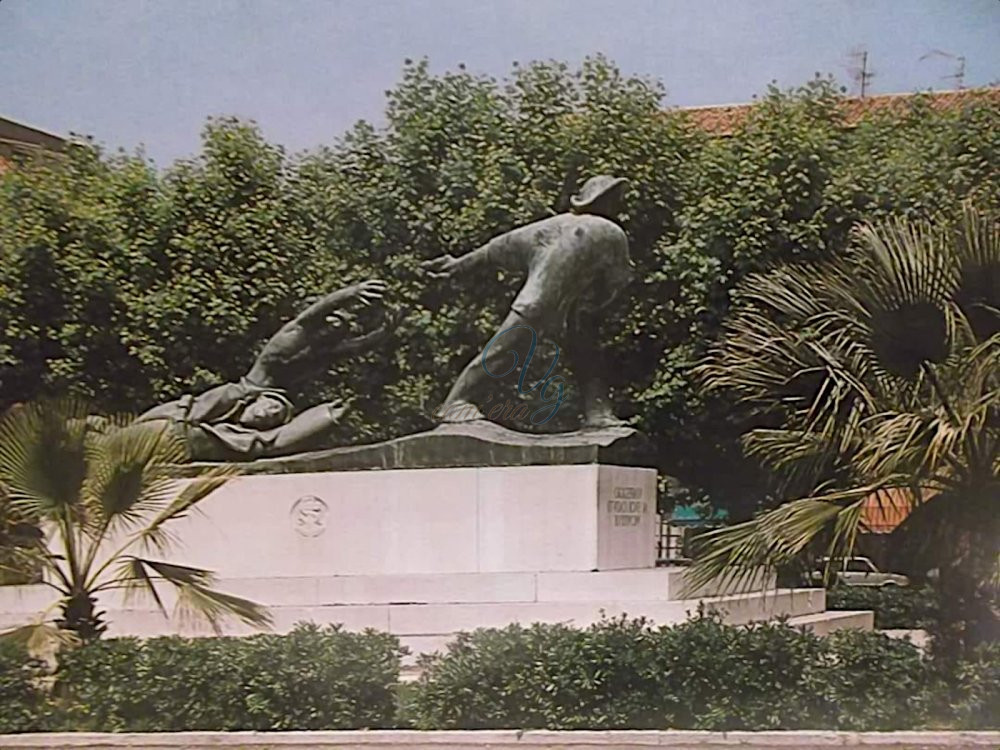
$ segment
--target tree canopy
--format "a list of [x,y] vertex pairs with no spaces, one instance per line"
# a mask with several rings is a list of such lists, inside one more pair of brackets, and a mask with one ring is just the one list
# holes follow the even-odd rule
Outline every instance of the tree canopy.
[[[614,386],[620,409],[660,445],[659,469],[685,482],[693,495],[749,514],[768,490],[761,470],[742,455],[737,438],[753,417],[724,396],[704,397],[692,382],[690,370],[720,333],[737,283],[751,273],[800,259],[832,257],[844,251],[855,222],[892,216],[923,217],[969,196],[996,205],[1000,111],[990,99],[941,112],[916,95],[905,113],[871,117],[845,128],[835,85],[820,78],[791,93],[770,89],[731,138],[711,138],[682,111],[664,109],[664,90],[657,82],[623,75],[610,61],[596,56],[575,69],[554,61],[518,66],[502,81],[458,70],[435,76],[425,61],[407,62],[398,85],[387,94],[384,128],[361,122],[326,147],[293,157],[265,141],[255,124],[224,118],[207,122],[200,154],[158,170],[140,155],[106,154],[92,144],[73,145],[63,154],[39,156],[0,177],[0,401],[6,404],[64,392],[80,394],[105,411],[134,410],[240,376],[265,338],[315,294],[361,278],[385,277],[399,318],[395,336],[386,347],[339,366],[299,394],[303,403],[333,396],[354,399],[340,439],[357,443],[426,428],[452,379],[498,324],[514,293],[513,281],[498,273],[456,290],[431,286],[415,272],[419,261],[444,253],[460,254],[518,224],[558,211],[572,181],[606,171],[630,178],[625,227],[641,278],[627,302],[606,319],[601,336],[619,364]],[[573,417],[572,392],[560,413]]]

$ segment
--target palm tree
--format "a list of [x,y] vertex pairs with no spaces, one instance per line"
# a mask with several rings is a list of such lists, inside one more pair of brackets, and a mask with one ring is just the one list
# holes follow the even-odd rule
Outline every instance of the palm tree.
[[743,447],[777,475],[781,502],[751,520],[704,535],[692,577],[701,582],[720,576],[744,580],[758,566],[778,567],[822,546],[832,559],[849,554],[863,525],[863,508],[871,497],[905,496],[910,504],[909,532],[923,543],[924,554],[939,567],[944,622],[937,647],[955,653],[981,639],[997,637],[996,587],[1000,544],[1000,237],[996,217],[966,205],[958,218],[931,223],[900,220],[858,227],[852,248],[839,258],[820,264],[788,266],[748,278],[738,289],[735,308],[719,342],[699,370],[707,390],[727,390],[771,426],[746,433]]
[[[39,644],[69,634],[85,642],[99,638],[106,629],[104,613],[97,610],[98,595],[119,589],[129,595],[145,591],[166,615],[160,589],[165,583],[175,588],[178,614],[204,617],[218,631],[221,619],[229,614],[254,625],[266,625],[270,618],[261,605],[214,590],[211,572],[161,560],[172,539],[167,524],[188,514],[199,502],[234,475],[232,467],[213,467],[181,485],[171,473],[171,468],[188,460],[184,443],[168,429],[152,423],[137,423],[126,417],[92,417],[81,403],[65,401],[27,404],[12,408],[0,421],[0,515],[6,519],[5,564],[16,571],[41,570],[43,584],[54,590],[54,602],[37,623],[6,634]],[[55,621],[48,619],[53,609],[59,612]]]

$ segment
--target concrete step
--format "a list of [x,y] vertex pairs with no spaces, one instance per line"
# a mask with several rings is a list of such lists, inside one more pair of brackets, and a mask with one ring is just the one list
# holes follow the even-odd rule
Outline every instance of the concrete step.
[[[694,591],[684,580],[688,568],[680,567],[584,572],[530,572],[315,576],[218,579],[215,585],[219,590],[250,599],[270,607],[301,607],[367,605],[616,601],[665,601],[737,593],[742,590],[730,584],[712,584]],[[40,585],[0,587],[0,616],[39,612],[53,600],[53,589]],[[111,610],[148,610],[153,608],[153,600],[142,597],[126,598],[122,592],[106,592],[100,599],[101,607]],[[773,588],[773,579],[761,575],[742,591],[752,591]],[[166,607],[171,609],[175,602],[171,586],[163,585],[161,595]]]
[[926,629],[883,629],[878,632],[891,638],[906,640],[910,641],[914,645],[922,651],[926,651],[931,646],[931,635]]
[[[821,636],[845,626],[871,630],[872,612],[825,612],[820,609],[825,601],[822,590],[796,589],[767,594],[738,595],[670,603],[670,608],[655,608],[649,604],[640,611],[628,611],[631,616],[645,615],[660,625],[676,624],[687,620],[697,612],[699,601],[724,613],[725,620],[731,624],[742,624],[792,613],[789,623],[808,627]],[[410,655],[404,659],[404,665],[412,669],[418,655],[443,650],[455,637],[457,631],[450,633],[422,634],[399,634],[401,643],[410,650]],[[586,626],[600,619],[600,612],[586,619],[554,620],[580,627]],[[605,610],[608,615],[618,614],[610,610]],[[528,625],[529,620],[515,620]],[[550,621],[535,619],[530,622]],[[458,630],[471,630],[475,628],[461,628]]]
[[[726,622],[740,624],[783,616],[795,617],[823,611],[826,593],[820,589],[784,589],[774,591],[679,600],[474,603],[283,606],[271,607],[274,632],[288,632],[297,622],[340,623],[348,630],[372,628],[402,636],[447,635],[480,627],[502,627],[512,623],[564,623],[577,627],[585,627],[607,616],[645,617],[658,624],[669,624],[683,621],[697,613],[700,605],[722,614]],[[213,635],[211,628],[198,622],[167,618],[153,609],[109,610],[109,635],[132,635],[144,637],[174,633],[193,636]],[[231,622],[223,626],[223,634],[243,635],[258,631],[239,623]]]
[[586,603],[567,603],[557,608],[539,606],[505,610],[476,608],[465,611],[427,607],[404,612],[390,611],[391,631],[400,636],[401,642],[412,651],[408,662],[412,663],[416,655],[443,649],[455,636],[456,632],[473,630],[479,627],[501,627],[516,622],[526,625],[536,622],[563,623],[576,627],[585,627],[598,621],[604,616],[613,617],[624,613],[631,617],[645,616],[660,625],[677,624],[697,614],[699,603],[722,613],[726,622],[740,624],[786,615],[798,618],[820,615],[825,601],[822,590],[797,589],[764,594],[759,593],[670,602],[618,603],[603,603],[597,606]]
[[874,612],[870,611],[827,610],[827,611],[797,616],[789,619],[789,625],[804,627],[816,635],[827,635],[835,631],[846,629],[872,630],[874,626]]

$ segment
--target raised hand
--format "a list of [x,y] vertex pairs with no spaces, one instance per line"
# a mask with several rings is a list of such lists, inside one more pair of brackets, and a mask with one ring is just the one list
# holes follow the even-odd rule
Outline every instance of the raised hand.
[[438,278],[442,279],[451,277],[458,270],[459,260],[451,255],[447,254],[442,256],[422,262],[419,266],[432,278]]
[[364,305],[368,306],[375,302],[381,300],[387,289],[386,281],[378,279],[372,279],[358,283],[353,291],[353,297]]

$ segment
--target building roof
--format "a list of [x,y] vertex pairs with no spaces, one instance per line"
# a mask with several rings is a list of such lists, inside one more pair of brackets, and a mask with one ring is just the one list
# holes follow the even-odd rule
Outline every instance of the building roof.
[[[902,524],[918,505],[909,491],[900,488],[890,488],[871,494],[865,498],[861,519],[864,533],[883,534],[891,533]],[[938,494],[937,491],[924,489],[921,493],[922,497],[921,503],[926,503]]]
[[68,140],[60,136],[7,118],[0,117],[0,173],[11,165],[11,157],[18,153],[24,153],[39,149],[60,150]]
[[[936,110],[952,110],[974,101],[987,101],[1000,105],[1000,86],[974,89],[928,92],[924,94],[890,94],[858,98],[844,98],[840,105],[843,111],[845,124],[850,127],[855,125],[866,116],[875,113],[905,113],[915,96],[923,96],[929,107]],[[675,111],[684,112],[699,127],[713,135],[728,136],[737,130],[758,102],[740,104],[681,108]]]
[[47,131],[6,118],[0,116],[0,142],[29,146],[43,147],[53,149],[61,148],[66,142],[65,138]]

